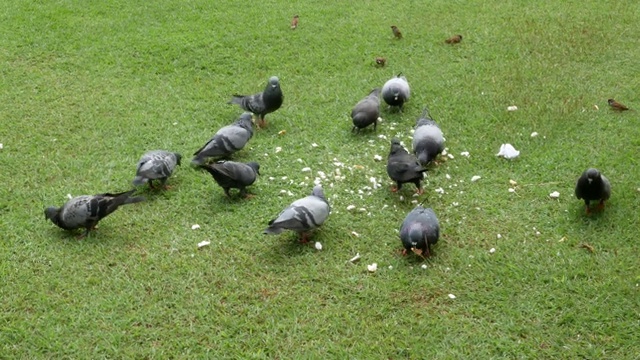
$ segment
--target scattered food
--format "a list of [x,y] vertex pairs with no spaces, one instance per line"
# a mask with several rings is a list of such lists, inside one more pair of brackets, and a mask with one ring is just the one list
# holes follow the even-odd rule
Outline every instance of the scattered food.
[[424,265],[421,265],[422,270],[423,269],[427,269],[427,265],[426,264],[422,264]]
[[516,190],[514,188],[510,188],[507,190],[511,193],[515,193]]
[[471,182],[475,182],[479,180],[480,178],[481,180],[481,176],[476,175],[471,178]]
[[494,248],[492,248],[488,251],[491,253],[495,253],[496,249]]
[[303,172],[310,172],[311,170],[311,168],[310,167],[306,167],[301,170]]
[[537,137],[539,134],[538,133],[534,131],[535,132],[532,132],[530,136],[533,138],[533,137]]
[[314,147],[314,148],[320,146],[316,143],[312,143],[311,146]]
[[518,157],[520,153],[520,151],[516,150],[511,144],[505,143],[507,144],[502,144],[499,151],[496,155],[497,156],[501,156],[507,159],[512,159]]
[[347,208],[348,211],[355,209],[357,207],[354,205],[348,205]]
[[349,260],[348,261],[348,262],[355,263],[359,261],[361,257],[361,256],[358,252],[356,255]]
[[502,238],[502,235],[498,233],[497,236],[498,239]]
[[593,106],[596,111],[600,109],[599,108],[597,104],[594,104]]
[[190,229],[195,230],[200,228],[200,225],[196,224],[195,224],[190,227],[192,228]]
[[73,199],[73,196],[71,194],[67,194],[66,197],[69,199]]
[[197,244],[198,249],[200,249],[209,245],[210,245],[210,241],[205,241],[207,240],[203,241]]
[[315,244],[314,245],[317,250],[322,250],[323,247],[321,243],[319,242],[315,242]]
[[449,174],[445,174],[445,178],[449,180],[451,179],[451,176]]
[[514,105],[510,106],[508,106],[507,109],[507,111],[517,111],[518,109],[518,107]]
[[275,153],[280,153],[278,152],[282,151],[282,147],[276,147],[275,149]]
[[554,198],[559,198],[560,194],[558,191],[555,191],[551,193],[550,192],[549,197]]
[[470,155],[471,154],[467,151],[464,151],[459,154],[462,156],[469,157]]
[[518,183],[514,180],[510,179],[509,182],[512,186],[516,186],[517,184]]
[[453,294],[448,294],[448,297],[451,299],[456,299],[456,296]]
[[372,263],[374,264],[367,265],[367,270],[372,273],[376,272],[377,270],[377,263]]
[[454,156],[450,153],[448,153],[447,156],[448,158],[453,159],[454,159]]
[[382,156],[376,154],[375,156],[374,154],[374,160],[377,161],[381,161],[383,159]]
[[361,236],[360,235],[360,234],[354,231],[352,231],[351,234],[357,237]]
[[442,194],[446,193],[445,192],[443,188],[438,188],[434,190],[436,191],[435,192]]

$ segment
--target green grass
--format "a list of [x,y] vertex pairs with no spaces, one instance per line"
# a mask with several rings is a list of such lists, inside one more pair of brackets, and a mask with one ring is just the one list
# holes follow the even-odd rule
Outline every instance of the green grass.
[[[495,1],[317,2],[262,1],[260,6],[227,1],[62,1],[13,1],[0,4],[0,139],[1,187],[0,222],[0,358],[407,358],[459,358],[636,359],[640,353],[640,273],[638,269],[640,146],[638,79],[640,9],[635,2],[569,1],[557,2]],[[425,184],[430,205],[440,217],[443,235],[425,271],[419,258],[399,256],[398,227],[412,207],[411,184],[399,194],[391,194],[384,161],[374,162],[374,155],[387,156],[390,138],[397,135],[410,145],[409,131],[426,104],[443,129],[452,159],[432,169]],[[250,200],[226,199],[209,175],[188,168],[189,156],[219,128],[235,120],[241,110],[226,103],[232,94],[261,91],[270,75],[279,75],[286,101],[235,159],[260,162],[262,176],[250,190],[258,196]],[[125,207],[108,217],[88,239],[80,241],[43,219],[44,206],[63,204],[66,196],[128,190],[140,155],[151,148],[182,152],[186,160],[169,181],[173,188],[166,192],[144,191],[149,201]],[[313,239],[324,244],[322,252],[297,243],[292,232],[269,238],[261,234],[267,222],[294,199],[309,194],[318,170],[330,175],[323,183],[334,212]],[[384,110],[378,131],[351,135],[350,109],[358,100],[399,71],[408,76],[413,96],[402,114]],[[578,175],[590,165],[598,168],[612,181],[613,195],[605,212],[587,217],[572,192]],[[522,151],[520,158],[510,162],[493,156],[506,141]],[[611,96],[637,110],[619,114],[607,110],[606,101]],[[447,46],[442,40],[457,32],[465,36],[461,45]],[[397,24],[406,38],[396,42],[388,26]],[[384,186],[368,193],[369,177],[376,177]],[[300,28],[291,32],[288,21],[300,13]],[[384,69],[374,68],[375,55],[389,59]],[[359,251],[363,259],[356,265],[344,263]],[[337,160],[345,180],[333,180]],[[380,266],[375,274],[366,273],[366,265],[375,262]],[[510,178],[518,182],[516,194],[508,192]],[[197,251],[197,242],[211,240],[210,246]],[[594,254],[579,246],[584,242],[595,247]],[[562,193],[557,201],[547,197],[553,190]],[[346,211],[350,203],[368,211]],[[518,105],[518,112],[506,112],[508,105]],[[295,196],[280,195],[284,188]]]

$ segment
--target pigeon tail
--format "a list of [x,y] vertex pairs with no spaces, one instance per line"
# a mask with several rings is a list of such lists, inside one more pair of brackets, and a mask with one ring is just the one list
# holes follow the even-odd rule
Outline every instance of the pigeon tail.
[[240,95],[234,94],[232,98],[232,99],[227,103],[232,104],[242,105],[243,101],[243,100],[245,97],[244,95]]
[[131,204],[145,201],[146,199],[145,197],[141,196],[137,196],[135,197],[131,197],[126,199],[123,204]]
[[[277,235],[283,232],[284,230],[283,228],[270,226],[263,231],[263,234],[270,235]],[[272,220],[271,222],[273,222]]]

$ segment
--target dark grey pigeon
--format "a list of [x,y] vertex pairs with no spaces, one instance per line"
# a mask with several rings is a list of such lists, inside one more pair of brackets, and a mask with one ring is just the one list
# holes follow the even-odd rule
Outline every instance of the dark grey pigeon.
[[264,127],[266,124],[264,117],[268,114],[274,112],[280,108],[283,102],[283,94],[281,90],[278,77],[272,76],[269,81],[263,92],[252,95],[233,95],[232,99],[229,103],[238,105],[243,109],[257,115],[258,116],[257,127]]
[[253,184],[259,174],[259,164],[255,162],[243,163],[231,161],[223,161],[211,164],[199,166],[203,169],[209,172],[217,183],[222,187],[226,195],[230,197],[229,189],[234,188],[240,189],[240,196],[247,197],[246,187]]
[[330,214],[330,207],[325,197],[322,186],[318,185],[313,188],[312,194],[306,197],[296,200],[281,212],[277,218],[269,222],[269,227],[264,230],[264,234],[270,234],[274,235],[279,234],[285,230],[291,230],[297,232],[300,236],[303,243],[308,242],[308,232],[322,225]]
[[245,111],[235,123],[222,128],[202,147],[194,153],[194,157],[192,161],[192,166],[198,166],[203,164],[206,158],[210,157],[215,158],[225,158],[242,149],[253,136],[253,127],[251,119],[251,113]]
[[410,88],[408,83],[406,79],[402,74],[397,74],[399,75],[387,81],[382,88],[382,96],[385,102],[391,107],[395,106],[402,110],[404,104],[410,97]]
[[131,197],[135,190],[114,194],[107,193],[94,195],[85,195],[76,197],[70,200],[60,208],[52,207],[45,208],[45,217],[61,228],[67,230],[72,230],[85,227],[86,231],[79,237],[83,237],[89,234],[90,230],[94,229],[98,222],[116,210],[119,206],[144,201],[145,197]]
[[413,183],[416,185],[418,194],[422,194],[421,181],[423,178],[423,173],[427,170],[421,166],[417,159],[413,154],[409,154],[406,150],[400,143],[398,139],[394,138],[391,142],[391,147],[387,163],[387,172],[390,178],[396,182],[397,186],[396,188],[392,188],[392,192],[399,191],[404,183]]
[[377,126],[377,121],[379,117],[379,109],[380,101],[379,99],[380,89],[376,88],[371,91],[368,96],[358,102],[352,110],[351,115],[353,123],[352,132],[357,131],[370,125],[373,124],[375,130]]
[[599,201],[598,209],[604,209],[605,201],[609,199],[611,195],[611,186],[609,180],[596,169],[594,168],[590,168],[583,172],[577,182],[575,190],[576,198],[584,200],[586,207],[586,213],[589,214],[591,210],[589,206],[591,201]]
[[444,149],[444,139],[442,131],[434,120],[429,116],[427,107],[425,108],[420,118],[417,120],[413,137],[412,145],[413,151],[421,165],[425,166],[436,158]]
[[435,245],[439,239],[440,229],[439,222],[434,211],[430,208],[425,208],[418,204],[405,218],[400,229],[400,236],[404,249],[403,253],[405,254],[410,250],[421,256],[431,256],[431,245]]
[[167,188],[165,184],[168,178],[170,177],[176,166],[181,164],[181,155],[178,153],[174,153],[162,150],[154,150],[146,153],[141,157],[138,163],[135,177],[133,181],[133,186],[139,186],[148,183],[151,188],[154,188],[153,184],[153,180],[160,180],[161,184],[165,189]]

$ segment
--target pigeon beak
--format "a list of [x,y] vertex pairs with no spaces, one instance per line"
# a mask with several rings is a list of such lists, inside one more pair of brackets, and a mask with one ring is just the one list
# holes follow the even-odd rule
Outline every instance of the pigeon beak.
[[278,85],[274,84],[270,86],[273,88],[276,88],[277,86]]
[[587,179],[589,184],[591,184],[593,180],[592,178],[589,178]]

